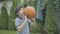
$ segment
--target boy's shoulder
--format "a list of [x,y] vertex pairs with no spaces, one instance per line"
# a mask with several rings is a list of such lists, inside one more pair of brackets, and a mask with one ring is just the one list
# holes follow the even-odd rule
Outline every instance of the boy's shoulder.
[[20,20],[20,18],[16,18],[15,20]]

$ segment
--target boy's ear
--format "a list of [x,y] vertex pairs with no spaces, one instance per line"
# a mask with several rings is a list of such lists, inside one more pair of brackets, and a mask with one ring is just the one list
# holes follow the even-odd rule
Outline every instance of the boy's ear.
[[18,15],[19,15],[19,13],[15,14]]

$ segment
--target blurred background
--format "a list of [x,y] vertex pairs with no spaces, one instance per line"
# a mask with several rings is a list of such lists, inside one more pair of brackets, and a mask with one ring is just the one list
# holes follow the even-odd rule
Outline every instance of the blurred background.
[[16,16],[14,14],[14,10],[16,6],[25,5],[23,4],[29,5],[35,7],[36,11],[36,25],[37,23],[36,28],[30,27],[30,34],[60,34],[60,0],[0,0],[0,34],[16,34],[16,32],[15,23],[14,25]]

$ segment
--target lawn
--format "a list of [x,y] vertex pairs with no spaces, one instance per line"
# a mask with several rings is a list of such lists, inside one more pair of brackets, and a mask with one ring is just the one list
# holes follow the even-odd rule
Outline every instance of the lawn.
[[[16,34],[16,31],[4,30],[0,30],[0,34]],[[32,34],[41,34],[39,33],[29,33]]]

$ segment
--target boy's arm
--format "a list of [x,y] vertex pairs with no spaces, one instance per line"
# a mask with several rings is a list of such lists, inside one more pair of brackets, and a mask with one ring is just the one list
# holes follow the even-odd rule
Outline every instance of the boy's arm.
[[25,18],[23,22],[20,26],[17,26],[17,30],[20,32],[24,27],[27,22],[27,18]]
[[33,24],[35,28],[36,26],[36,20],[34,16],[33,20]]
[[36,27],[36,22],[35,17],[31,19],[32,23],[31,21],[31,26]]

